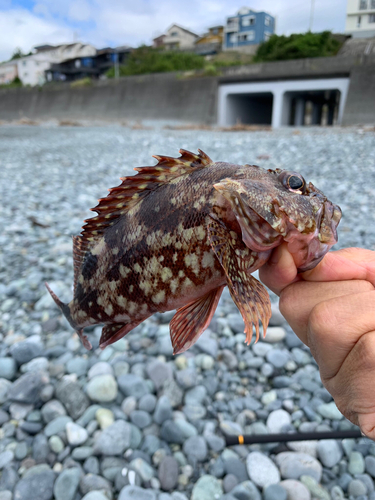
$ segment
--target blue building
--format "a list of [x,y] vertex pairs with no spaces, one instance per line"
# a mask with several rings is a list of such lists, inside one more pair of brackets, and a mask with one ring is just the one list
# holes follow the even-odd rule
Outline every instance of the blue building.
[[241,8],[235,16],[228,17],[224,32],[223,50],[244,50],[260,43],[267,41],[275,31],[275,18],[266,12],[259,12],[246,8]]

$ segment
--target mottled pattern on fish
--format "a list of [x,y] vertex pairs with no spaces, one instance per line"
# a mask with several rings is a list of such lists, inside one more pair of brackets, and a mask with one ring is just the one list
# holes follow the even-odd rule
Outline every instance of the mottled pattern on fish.
[[81,337],[86,347],[91,347],[82,329],[87,326],[104,322],[100,346],[104,347],[122,337],[153,313],[178,309],[171,323],[171,338],[175,353],[182,352],[191,346],[208,325],[214,313],[224,286],[228,285],[231,294],[244,319],[247,342],[251,340],[254,325],[258,339],[260,320],[265,332],[271,312],[268,295],[263,286],[250,275],[269,258],[272,248],[287,240],[299,266],[303,270],[316,264],[336,241],[336,228],[342,212],[311,184],[307,186],[299,174],[282,171],[266,171],[256,166],[214,162],[200,150],[199,156],[181,149],[182,157],[176,158],[156,156],[157,166],[136,168],[138,175],[124,178],[121,185],[111,190],[95,209],[97,216],[87,220],[81,235],[73,237],[74,257],[74,299],[65,305],[51,292],[55,301]]

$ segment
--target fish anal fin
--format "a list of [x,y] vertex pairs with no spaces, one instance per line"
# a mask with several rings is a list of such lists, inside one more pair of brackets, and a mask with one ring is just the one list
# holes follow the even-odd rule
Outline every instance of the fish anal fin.
[[246,343],[249,344],[252,338],[254,325],[256,333],[256,341],[259,341],[259,321],[263,326],[263,331],[264,337],[271,315],[271,305],[268,293],[264,286],[249,273],[248,269],[253,263],[251,252],[244,244],[239,237],[233,239],[232,235],[222,222],[212,218],[208,225],[208,232],[211,245],[224,270],[227,278],[227,284],[232,298],[243,318],[245,325]]
[[187,175],[195,170],[204,168],[213,162],[205,153],[203,153],[200,149],[198,155],[184,150],[180,150],[181,156],[177,158],[165,156],[154,156],[158,161],[157,165],[149,167],[140,167],[133,169],[139,172],[135,175],[121,178],[122,184],[109,190],[109,194],[104,198],[100,199],[98,205],[90,210],[97,212],[98,215],[86,220],[81,235],[83,242],[90,242],[94,240],[99,236],[109,227],[116,223],[119,218],[142,200],[145,196],[159,187],[182,175]]
[[177,310],[177,311],[170,323],[170,333],[173,349],[173,354],[179,354],[186,351],[197,341],[200,336],[209,325],[216,309],[223,290],[225,286],[221,286],[211,291],[202,297],[192,302]]
[[128,323],[126,324],[114,323],[108,324],[103,327],[101,337],[99,342],[99,346],[102,350],[107,346],[117,341],[123,337],[141,323],[139,322]]

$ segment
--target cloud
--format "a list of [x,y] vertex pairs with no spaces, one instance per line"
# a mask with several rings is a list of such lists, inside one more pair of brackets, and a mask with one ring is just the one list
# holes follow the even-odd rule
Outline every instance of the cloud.
[[[225,23],[228,16],[235,15],[240,7],[251,2],[244,2],[234,5],[232,0],[179,0],[120,0],[35,0],[31,11],[24,8],[10,8],[10,0],[0,0],[0,60],[10,57],[16,46],[27,52],[35,45],[45,43],[55,44],[73,41],[73,32],[82,41],[100,47],[111,45],[126,45],[137,46],[143,43],[150,44],[155,36],[162,33],[172,24],[176,23],[199,34],[203,33],[211,26]],[[277,17],[277,34],[287,34],[306,31],[309,26],[311,2],[302,0],[252,0],[251,7],[255,10],[264,10]],[[315,0],[313,31],[321,31],[331,29],[336,32],[343,32],[345,24],[346,0]]]
[[72,41],[73,34],[70,28],[52,21],[48,21],[44,20],[25,9],[13,9],[0,12],[0,61],[9,59],[16,48],[19,47],[24,52],[29,52],[33,46],[46,43],[53,44],[59,44],[68,41]]

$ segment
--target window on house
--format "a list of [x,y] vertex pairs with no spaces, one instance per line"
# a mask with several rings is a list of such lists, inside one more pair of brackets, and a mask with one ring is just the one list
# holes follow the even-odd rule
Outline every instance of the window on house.
[[267,41],[268,41],[271,36],[271,33],[265,32],[264,36],[264,40]]
[[375,0],[371,0],[371,9],[375,9]]
[[255,33],[253,32],[247,32],[249,33],[241,34],[238,36],[238,40],[241,42],[252,41],[254,38]]
[[236,27],[237,25],[237,18],[232,18],[227,20],[227,27],[229,28]]
[[357,27],[360,28],[361,26],[361,16],[358,16],[357,21]]
[[243,16],[241,22],[242,26],[251,26],[255,24],[255,16]]
[[271,18],[268,16],[266,16],[265,19],[265,24],[266,26],[270,26],[271,24]]
[[367,0],[360,0],[359,3],[359,10],[363,10],[367,9],[367,2],[368,4]]
[[212,33],[213,35],[217,35],[218,33],[218,28],[214,28],[212,31]]
[[230,43],[236,43],[237,39],[237,35],[235,34],[231,34],[229,38]]
[[370,13],[368,22],[371,23],[375,23],[375,14],[371,14]]
[[178,32],[176,31],[172,32],[171,32],[170,36],[178,36]]

